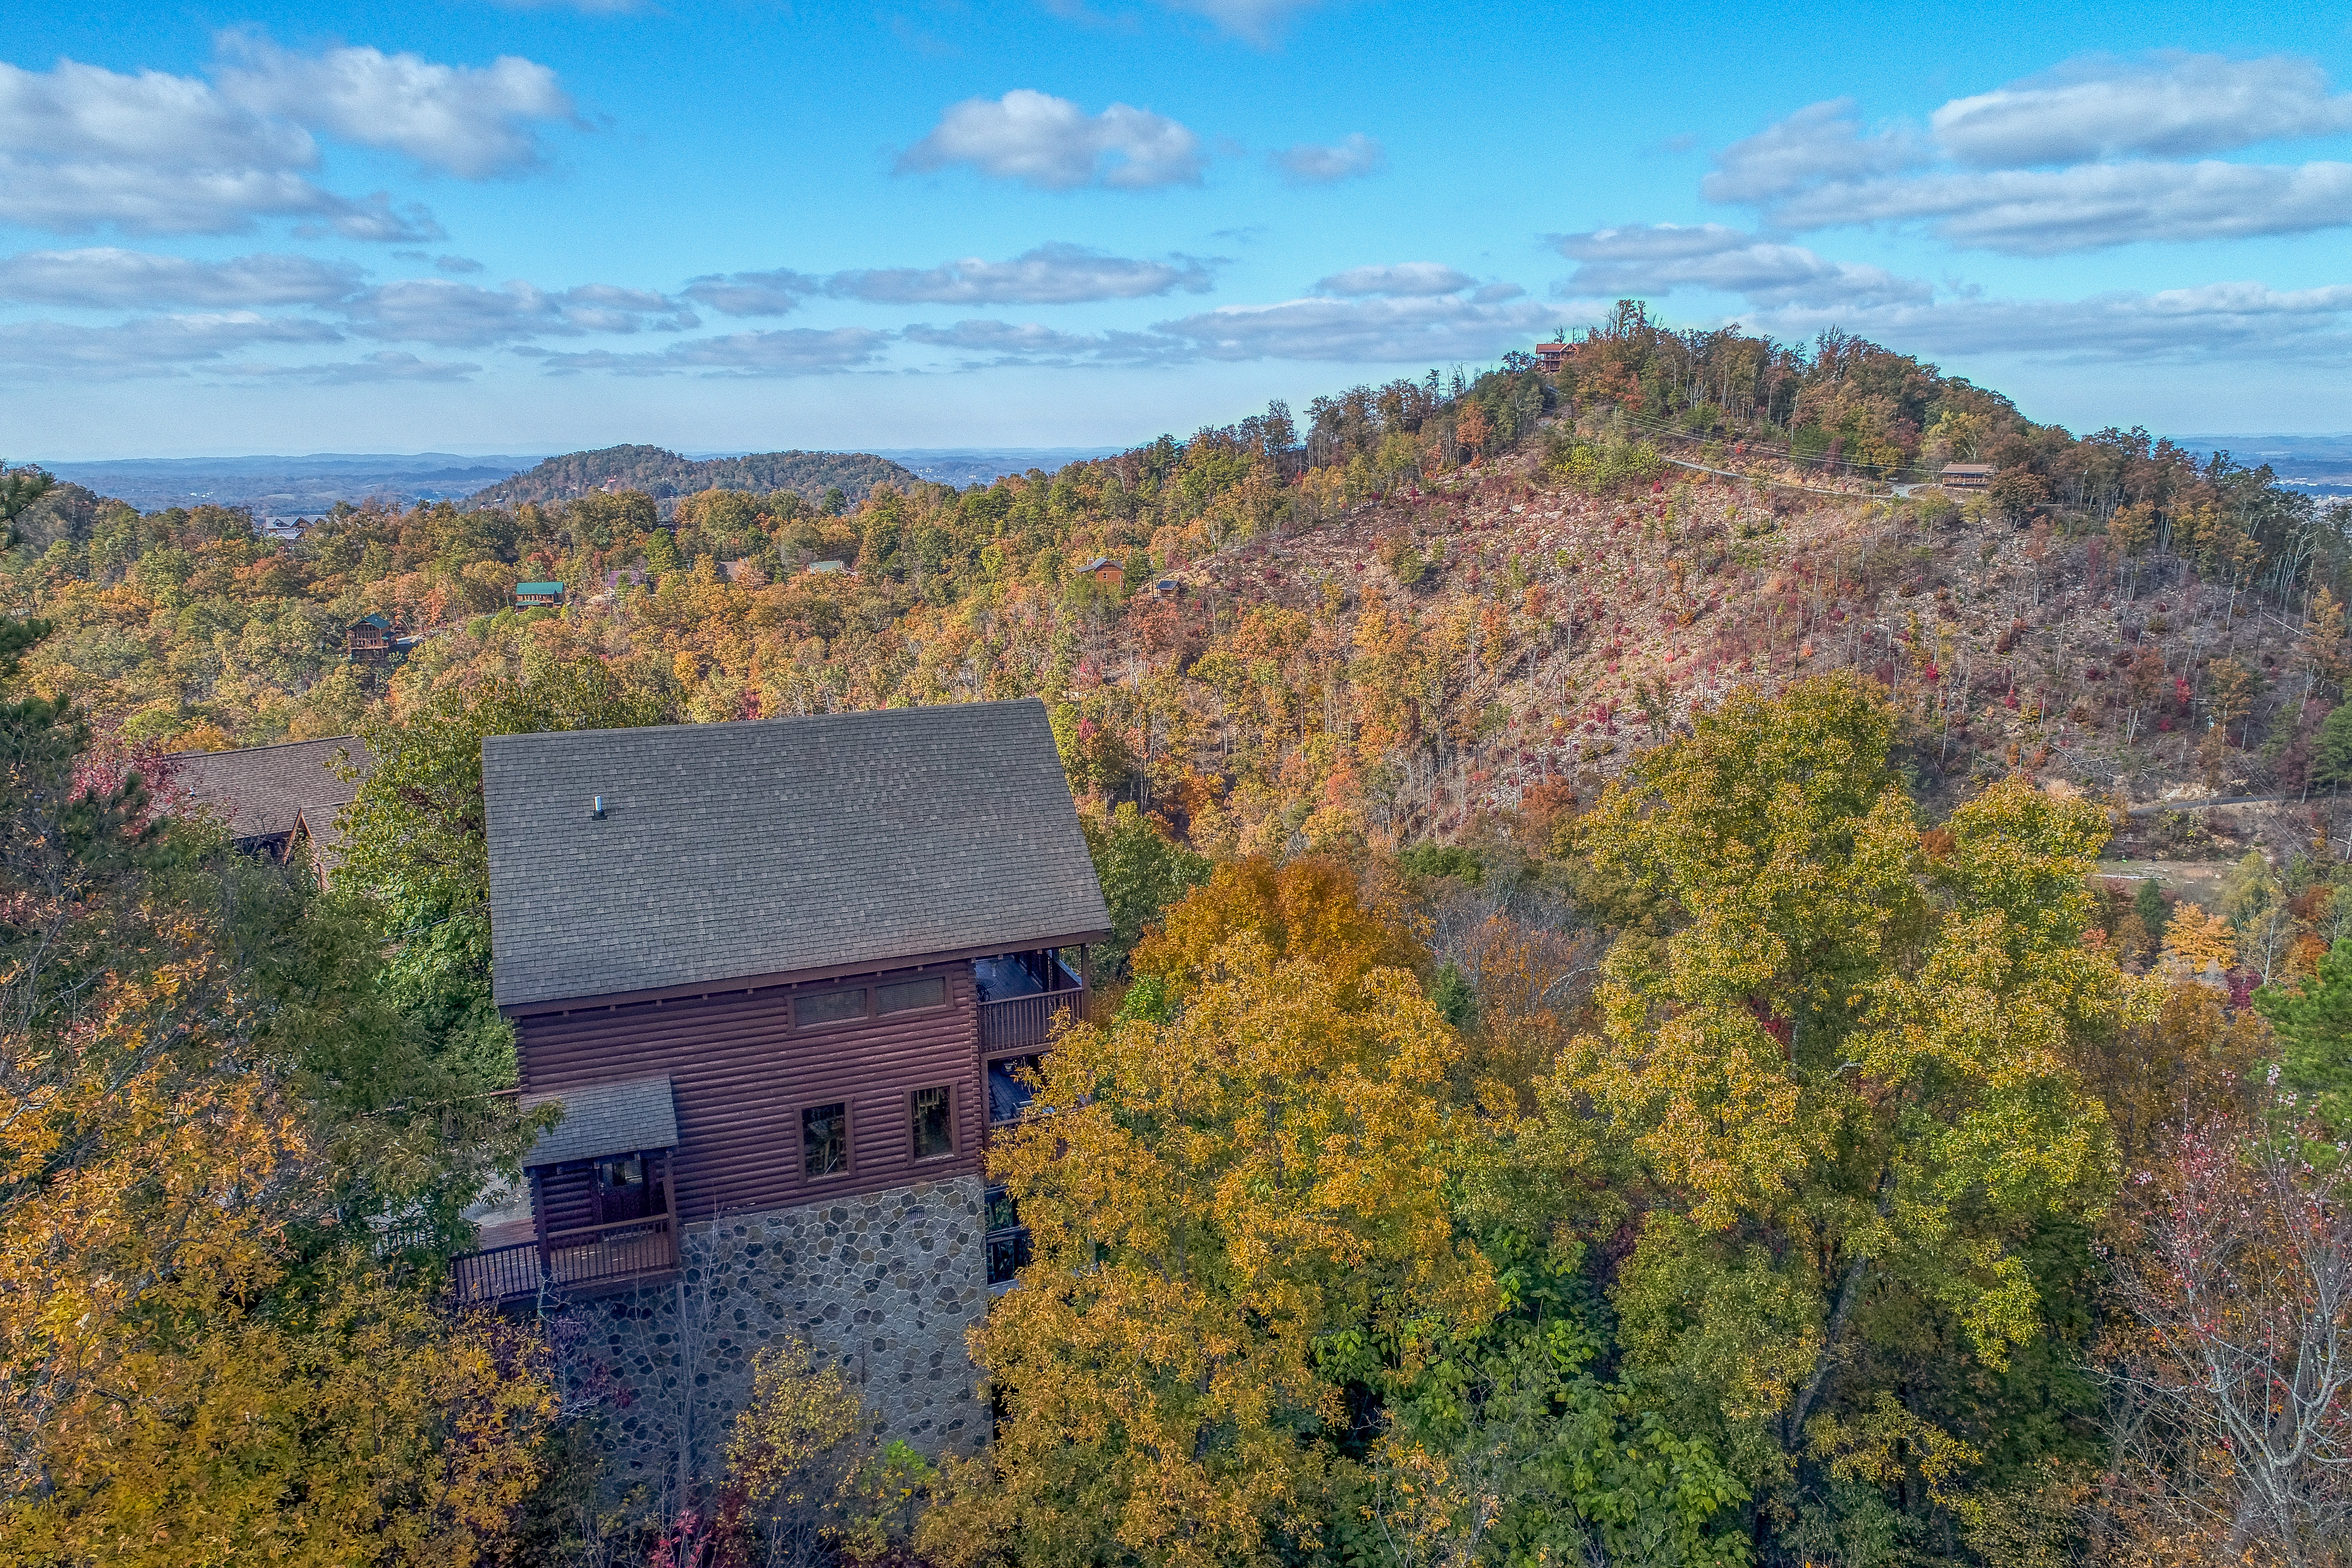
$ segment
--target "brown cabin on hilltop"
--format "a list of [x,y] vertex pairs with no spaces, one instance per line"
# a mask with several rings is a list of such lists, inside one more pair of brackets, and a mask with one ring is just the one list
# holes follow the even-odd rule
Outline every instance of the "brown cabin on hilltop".
[[1995,465],[1978,463],[1953,463],[1946,465],[1940,471],[1937,483],[1948,489],[1969,490],[1985,490],[1996,472]]
[[1535,354],[1539,370],[1545,374],[1556,374],[1573,353],[1574,345],[1565,340],[1538,343],[1535,347]]
[[[526,1159],[530,1217],[483,1227],[487,1250],[456,1260],[459,1293],[477,1301],[638,1287],[677,1268],[680,1231],[724,1215],[771,1215],[960,1178],[977,1184],[988,1126],[1021,1116],[1029,1094],[1015,1076],[1046,1042],[1056,1013],[1084,1014],[1088,986],[1076,950],[1110,928],[1043,705],[1032,700],[734,723],[489,737],[484,743],[496,1002],[516,1028],[525,1104],[561,1102],[565,1114]],[[990,1277],[1010,1276],[1018,1244],[989,1237]]]

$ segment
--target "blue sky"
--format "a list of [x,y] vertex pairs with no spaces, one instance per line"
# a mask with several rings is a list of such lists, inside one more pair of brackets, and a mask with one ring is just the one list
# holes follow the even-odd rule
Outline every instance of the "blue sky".
[[12,459],[322,451],[554,451],[640,439],[684,448],[1119,445],[1368,380],[1485,361],[1637,294],[1678,325],[1741,324],[1792,339],[1840,325],[2006,390],[2035,418],[2216,433],[2352,430],[2352,34],[2343,14],[2228,6],[1462,7],[1359,0],[1011,0],[1000,5],[518,4],[221,5],[201,1],[19,14],[0,58],[0,450]]

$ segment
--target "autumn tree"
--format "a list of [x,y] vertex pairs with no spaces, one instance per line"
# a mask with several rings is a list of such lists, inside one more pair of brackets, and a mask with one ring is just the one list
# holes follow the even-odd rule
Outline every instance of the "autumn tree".
[[[303,1563],[478,1562],[530,1483],[552,1396],[532,1337],[493,1321],[445,1316],[414,1269],[394,1269],[408,1226],[433,1242],[521,1134],[513,1114],[469,1099],[383,1001],[375,933],[298,872],[233,855],[215,826],[157,816],[140,780],[85,766],[88,737],[62,704],[21,699],[0,704],[0,1561],[147,1564],[265,1560]],[[36,629],[0,626],[0,662],[11,666]]]
[[1645,755],[1579,826],[1577,838],[1601,870],[1667,900],[1675,914],[1664,942],[1622,942],[1603,965],[1600,1030],[1564,1057],[1549,1102],[1556,1116],[1588,1110],[1633,1152],[1654,1192],[1612,1289],[1628,1369],[1684,1433],[1720,1430],[1740,1474],[1777,1489],[1807,1474],[1847,1485],[1947,1489],[1969,1448],[1873,1373],[1900,1348],[1879,1338],[1900,1321],[1995,1377],[2043,1331],[2042,1296],[2023,1237],[2096,1210],[2110,1182],[2107,1120],[2067,1063],[2073,1043],[2123,1022],[2132,991],[2111,960],[2080,942],[2092,910],[2084,881],[2107,829],[2097,809],[2008,782],[1956,811],[1928,854],[1888,759],[1895,719],[1874,688],[1843,674],[1797,683],[1777,700],[1740,690],[1685,738]]
[[1136,968],[1170,987],[1164,1016],[1070,1029],[1045,1058],[1036,1103],[1050,1110],[992,1150],[991,1173],[1005,1183],[1031,1232],[1035,1258],[972,1339],[1002,1415],[992,1447],[947,1476],[947,1501],[925,1521],[919,1544],[932,1560],[950,1563],[1272,1563],[1317,1548],[1331,1526],[1334,1490],[1346,1490],[1349,1409],[1341,1380],[1324,1364],[1335,1335],[1402,1342],[1482,1321],[1494,1306],[1489,1270],[1453,1233],[1442,1191],[1440,1089],[1456,1044],[1406,967],[1406,942],[1354,900],[1330,868],[1229,867],[1169,913],[1164,932],[1138,948]]
[[1133,952],[1133,969],[1184,990],[1203,984],[1216,974],[1233,938],[1246,931],[1261,940],[1275,962],[1311,957],[1331,985],[1346,993],[1379,969],[1418,970],[1428,961],[1402,906],[1389,892],[1365,898],[1353,873],[1336,862],[1309,858],[1281,863],[1255,857],[1215,866],[1205,885],[1169,908],[1160,929],[1147,933]]
[[1465,452],[1474,457],[1482,454],[1492,435],[1492,426],[1482,405],[1474,401],[1465,401],[1460,407],[1455,419],[1455,439]]
[[[2118,1544],[2137,1557],[2193,1556],[2208,1561],[2270,1561],[2306,1568],[2352,1562],[2352,1214],[2340,1169],[2317,1168],[2303,1155],[2307,1140],[2268,1136],[2226,1115],[2186,1121],[2126,1205],[2113,1250],[2116,1295],[2129,1314],[2112,1334],[2116,1382],[2127,1407],[2119,1414],[2113,1498]],[[2309,1124],[2305,1131],[2325,1140],[2329,1129]]]

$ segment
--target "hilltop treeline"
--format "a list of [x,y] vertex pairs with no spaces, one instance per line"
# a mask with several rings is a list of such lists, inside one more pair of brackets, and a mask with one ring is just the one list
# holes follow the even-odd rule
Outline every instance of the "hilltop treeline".
[[838,491],[841,501],[855,503],[878,484],[913,483],[915,476],[897,463],[866,453],[786,451],[696,460],[649,445],[627,445],[550,458],[528,470],[474,493],[462,503],[469,510],[568,500],[599,491],[640,491],[659,500],[714,489],[761,493],[787,491],[813,505],[823,504],[828,491]]

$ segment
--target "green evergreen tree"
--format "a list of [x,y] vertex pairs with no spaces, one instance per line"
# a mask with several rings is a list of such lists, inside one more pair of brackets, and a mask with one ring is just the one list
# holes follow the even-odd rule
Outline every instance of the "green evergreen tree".
[[2272,1024],[2279,1049],[2275,1084],[2294,1098],[2298,1108],[2308,1105],[2336,1137],[2352,1133],[2352,939],[2338,940],[2320,960],[2316,972],[2299,987],[2265,986],[2253,994],[2253,1005]]

